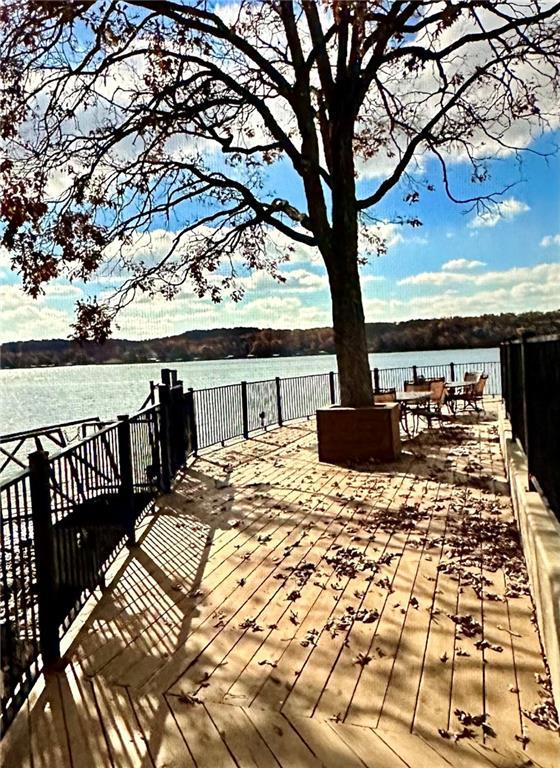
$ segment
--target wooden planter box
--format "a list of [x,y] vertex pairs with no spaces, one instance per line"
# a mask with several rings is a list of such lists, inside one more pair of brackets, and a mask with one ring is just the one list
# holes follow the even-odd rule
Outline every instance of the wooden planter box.
[[333,406],[316,410],[319,460],[330,463],[374,460],[393,461],[401,455],[401,446],[399,424],[399,406],[395,403],[382,404],[356,408]]

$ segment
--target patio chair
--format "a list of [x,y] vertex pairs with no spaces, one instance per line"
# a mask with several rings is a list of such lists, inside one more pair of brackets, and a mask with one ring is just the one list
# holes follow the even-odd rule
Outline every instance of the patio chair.
[[[465,392],[465,408],[472,407],[475,411],[479,412],[480,410],[484,411],[483,402],[483,394],[486,383],[488,379],[488,374],[481,373],[481,374],[477,381],[473,383],[473,386],[468,388]],[[482,408],[479,407],[478,403],[482,404]]]
[[[415,426],[412,431],[417,432],[420,418],[425,418],[429,429],[431,426],[433,415],[431,409],[431,398],[427,403],[407,404],[406,411],[413,416]],[[404,392],[416,392],[423,393],[432,392],[431,380],[421,379],[416,381],[404,381]]]
[[404,381],[404,391],[419,392],[427,392],[431,390],[430,382],[424,379],[420,379],[416,381]]
[[384,389],[380,389],[374,392],[374,404],[381,404],[389,402],[396,402],[396,388],[388,388]]
[[441,408],[445,404],[447,392],[445,385],[445,377],[429,379],[431,396],[430,405],[434,416],[439,419],[441,424],[442,416]]
[[483,374],[483,372],[481,371],[469,372],[471,371],[466,371],[464,375],[464,379],[462,379],[466,382],[477,382]]

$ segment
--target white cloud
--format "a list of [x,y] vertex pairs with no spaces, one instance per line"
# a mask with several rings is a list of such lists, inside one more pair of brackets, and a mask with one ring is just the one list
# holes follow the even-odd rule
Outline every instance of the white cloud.
[[457,259],[453,259],[446,262],[441,266],[442,270],[452,271],[456,270],[467,269],[471,270],[486,265],[486,262],[481,261],[477,260],[469,260],[462,258]]
[[476,275],[467,273],[445,272],[426,272],[410,276],[398,281],[398,285],[428,285],[441,286],[451,284],[470,284],[475,286],[494,285],[516,285],[528,282],[547,282],[556,283],[560,282],[560,264],[550,263],[544,263],[530,267],[522,267],[499,271],[490,271]]
[[491,209],[480,213],[468,224],[468,228],[492,227],[496,226],[500,221],[510,221],[519,215],[530,210],[529,206],[524,202],[512,197],[498,203]]
[[177,334],[189,329],[210,329],[220,327],[252,326],[282,328],[306,328],[327,325],[331,322],[330,312],[327,306],[307,306],[296,296],[282,294],[284,286],[278,286],[277,293],[252,299],[248,298],[238,304],[228,301],[218,304],[192,297],[186,293],[169,302],[160,297],[132,304],[121,313],[118,320],[119,328],[115,336],[133,339],[139,339]]
[[0,287],[0,305],[2,309],[0,327],[0,342],[32,340],[33,339],[66,338],[70,333],[70,313],[49,306],[46,296],[35,300],[24,294],[17,285],[5,285]]
[[510,312],[543,311],[550,311],[558,308],[558,297],[560,293],[560,280],[552,284],[529,283],[466,294],[460,294],[454,290],[447,290],[437,295],[423,296],[415,296],[413,300],[376,298],[367,299],[364,303],[366,319],[370,323],[379,320],[398,321],[414,318],[436,318],[456,316],[473,316],[481,314],[494,314]]
[[549,247],[553,245],[560,245],[560,233],[553,235],[548,235],[543,237],[540,243],[541,247]]

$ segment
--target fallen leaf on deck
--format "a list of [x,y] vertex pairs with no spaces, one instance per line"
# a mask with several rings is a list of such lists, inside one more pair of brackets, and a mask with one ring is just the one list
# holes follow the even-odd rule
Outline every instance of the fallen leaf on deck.
[[189,705],[202,704],[202,701],[193,695],[186,693],[182,693],[177,697],[180,702]]

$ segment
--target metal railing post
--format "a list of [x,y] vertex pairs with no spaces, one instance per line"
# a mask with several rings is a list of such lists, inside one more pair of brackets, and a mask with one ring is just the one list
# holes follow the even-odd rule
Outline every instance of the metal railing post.
[[184,465],[186,457],[186,431],[184,401],[183,382],[175,379],[175,383],[171,390],[172,414],[173,449],[174,463],[174,471]]
[[329,382],[330,396],[330,400],[331,404],[335,404],[336,400],[335,388],[334,373],[335,372],[331,371],[329,373]]
[[242,380],[241,385],[242,416],[243,435],[246,440],[249,436],[248,423],[248,413],[247,390],[247,382],[243,381]]
[[373,370],[374,388],[374,392],[379,394],[380,386],[379,370],[376,366]]
[[277,412],[277,418],[279,426],[283,426],[282,406],[281,393],[281,381],[280,377],[275,377],[276,392]]
[[449,364],[450,374],[450,381],[455,381],[455,367],[454,362],[452,362]]
[[187,402],[187,408],[189,416],[190,438],[191,447],[192,451],[195,456],[198,454],[198,433],[196,419],[196,415],[194,395],[194,389],[189,387],[187,394],[188,399]]
[[39,636],[39,647],[45,666],[51,664],[60,658],[60,647],[57,611],[58,598],[55,571],[53,540],[53,529],[51,517],[50,474],[48,453],[40,450],[28,455],[30,475],[31,514],[33,523],[33,534],[36,565]]
[[171,369],[161,369],[161,378],[162,384],[163,384],[169,387],[172,385],[172,379],[171,381],[172,373]]
[[418,378],[417,367],[416,365],[413,365],[412,368],[413,382],[416,383],[418,382]]
[[527,459],[528,475],[528,490],[534,490],[534,486],[531,478],[533,465],[532,442],[530,433],[529,414],[529,400],[531,396],[530,373],[530,368],[527,358],[527,346],[526,337],[522,336],[520,342],[520,359],[522,390],[522,402],[523,422],[524,432],[523,436],[524,448]]
[[127,542],[130,546],[135,544],[135,535],[134,526],[135,522],[134,505],[134,491],[130,423],[128,415],[118,415],[118,445],[120,476],[119,496],[127,535]]
[[[160,415],[161,421],[160,436],[161,490],[165,493],[169,493],[171,486],[172,473],[171,466],[171,458],[170,454],[171,450],[170,429],[170,390],[168,384],[159,384]],[[164,378],[163,371],[162,372],[162,379]]]

